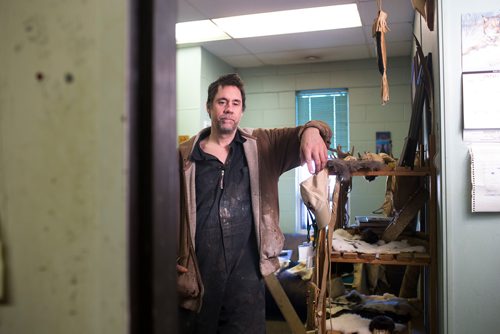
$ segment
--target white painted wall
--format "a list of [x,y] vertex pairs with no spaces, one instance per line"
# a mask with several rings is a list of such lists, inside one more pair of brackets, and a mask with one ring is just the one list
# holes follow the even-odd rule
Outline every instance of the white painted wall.
[[498,257],[500,241],[500,213],[471,213],[470,159],[467,150],[467,144],[462,139],[461,38],[461,15],[468,13],[499,11],[500,5],[497,0],[458,1],[440,0],[439,32],[440,60],[442,78],[441,83],[441,104],[442,132],[441,139],[443,147],[442,157],[443,173],[442,187],[443,193],[443,221],[442,254],[444,282],[443,287],[443,333],[498,333],[500,326],[500,318],[497,313],[500,308],[500,293],[498,287],[498,277],[500,277],[500,258]]

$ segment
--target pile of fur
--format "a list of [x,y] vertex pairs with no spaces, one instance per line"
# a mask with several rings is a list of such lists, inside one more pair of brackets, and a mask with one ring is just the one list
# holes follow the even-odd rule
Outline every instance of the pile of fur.
[[412,253],[424,253],[426,250],[424,246],[420,245],[411,246],[407,240],[393,241],[387,242],[380,240],[373,244],[370,244],[360,239],[360,235],[354,235],[343,229],[338,229],[333,232],[332,247],[334,251],[345,252],[352,252],[370,254],[389,254]]
[[372,171],[381,170],[386,166],[383,162],[370,160],[350,160],[336,159],[332,159],[328,161],[327,165],[330,174],[334,174],[340,176],[341,180],[346,181],[350,180],[352,173],[363,169]]
[[418,308],[407,300],[388,293],[381,295],[365,295],[360,293],[356,290],[352,290],[345,294],[331,299],[326,313],[331,317],[326,320],[328,329],[340,331],[346,333],[372,333],[369,329],[372,320],[381,316],[387,317],[391,319],[395,326],[395,332],[401,331],[405,328],[405,324],[412,319],[419,316],[420,312]]

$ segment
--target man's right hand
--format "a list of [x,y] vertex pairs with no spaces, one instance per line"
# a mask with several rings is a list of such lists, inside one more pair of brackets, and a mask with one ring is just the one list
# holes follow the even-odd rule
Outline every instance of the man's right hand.
[[328,160],[328,152],[327,147],[322,137],[321,137],[319,129],[314,127],[309,127],[304,130],[302,134],[300,146],[301,158],[302,163],[307,163],[308,170],[312,174],[316,174],[325,168]]

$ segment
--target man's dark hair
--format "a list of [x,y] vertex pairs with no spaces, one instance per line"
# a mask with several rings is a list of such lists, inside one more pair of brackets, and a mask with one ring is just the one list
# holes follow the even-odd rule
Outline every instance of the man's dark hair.
[[246,107],[246,99],[243,81],[241,79],[237,73],[231,73],[233,74],[228,74],[221,76],[215,81],[211,83],[208,89],[208,95],[206,103],[206,108],[209,109],[214,99],[219,87],[232,86],[236,86],[240,90],[242,98],[242,110],[244,111]]

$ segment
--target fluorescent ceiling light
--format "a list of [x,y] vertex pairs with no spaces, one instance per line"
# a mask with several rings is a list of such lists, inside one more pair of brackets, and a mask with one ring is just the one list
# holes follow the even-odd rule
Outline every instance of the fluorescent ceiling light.
[[285,34],[336,29],[361,26],[361,22],[356,3],[343,5],[310,8],[294,10],[290,10],[237,16],[215,19],[212,20],[216,24],[224,31],[233,38],[242,38]]
[[194,21],[179,23],[176,24],[176,38],[177,44],[184,44],[191,43],[204,42],[218,40],[230,39],[230,37],[210,20],[201,20],[199,21]]
[[[272,12],[211,19],[213,20],[194,21],[181,23],[176,24],[176,38],[178,44],[187,43],[192,43],[215,40],[233,38],[243,38],[274,35],[347,28],[361,26],[361,21],[356,4],[339,5]],[[210,37],[206,34],[210,32],[213,33]]]

